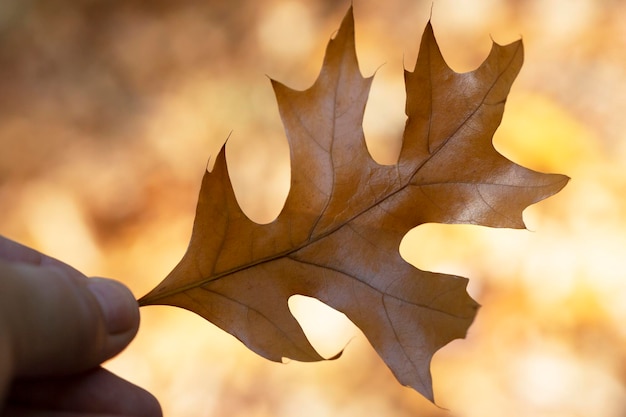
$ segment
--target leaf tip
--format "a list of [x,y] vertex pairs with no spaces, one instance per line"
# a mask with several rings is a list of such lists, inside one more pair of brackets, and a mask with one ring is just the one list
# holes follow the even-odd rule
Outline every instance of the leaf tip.
[[207,173],[211,173],[214,169],[216,164],[220,158],[225,158],[225,149],[228,142],[233,132],[233,130],[231,130],[227,136],[218,153],[217,156],[210,155],[207,161],[207,163],[205,169]]
[[353,5],[351,4],[342,21],[338,30],[335,35],[333,39],[335,39],[352,34],[352,37],[354,37],[354,18]]
[[343,355],[344,351],[344,349],[342,349],[336,354],[331,357],[325,359],[330,361],[338,359]]

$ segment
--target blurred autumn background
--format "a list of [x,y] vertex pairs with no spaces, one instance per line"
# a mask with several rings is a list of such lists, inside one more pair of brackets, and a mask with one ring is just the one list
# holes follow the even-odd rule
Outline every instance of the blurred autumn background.
[[[514,0],[462,1],[354,0],[358,54],[363,75],[376,74],[364,125],[370,151],[380,163],[394,163],[404,122],[403,65],[412,70],[423,28],[431,14],[436,37],[449,64],[457,71],[473,70],[486,56],[493,40],[501,44],[524,38],[526,62],[511,92],[494,145],[511,160],[537,170],[567,174],[573,179],[561,193],[525,211],[528,232],[465,226],[424,225],[409,233],[400,248],[404,258],[421,268],[470,277],[469,291],[483,306],[466,339],[454,341],[436,354],[432,367],[438,408],[397,382],[357,329],[343,316],[310,299],[295,297],[290,305],[321,353],[329,356],[347,345],[345,355],[335,362],[273,364],[253,354],[238,341],[192,313],[170,307],[145,307],[138,337],[125,352],[106,366],[157,395],[167,416],[429,416],[589,416],[614,417],[626,415],[626,130],[626,3],[616,0]],[[300,90],[312,84],[321,65],[324,48],[349,6],[349,1],[205,1],[3,0],[0,4],[0,233],[68,262],[89,275],[111,276],[125,282],[139,298],[158,283],[184,254],[190,233],[200,182],[208,160],[226,140],[229,168],[241,206],[255,221],[268,223],[278,214],[289,188],[289,153],[268,76]]]

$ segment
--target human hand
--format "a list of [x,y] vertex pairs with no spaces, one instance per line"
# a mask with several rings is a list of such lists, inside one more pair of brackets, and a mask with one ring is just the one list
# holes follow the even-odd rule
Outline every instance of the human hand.
[[124,349],[137,333],[139,322],[138,305],[130,291],[122,283],[102,278],[88,278],[68,265],[0,236],[0,416],[123,416],[144,417],[161,416],[160,405],[150,393],[114,375],[98,365]]

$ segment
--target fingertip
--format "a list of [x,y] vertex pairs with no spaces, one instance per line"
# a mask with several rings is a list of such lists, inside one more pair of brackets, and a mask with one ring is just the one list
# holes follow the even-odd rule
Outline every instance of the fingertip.
[[106,349],[111,356],[122,350],[134,337],[138,331],[140,319],[139,308],[138,304],[134,296],[130,290],[120,282],[113,280],[99,277],[89,279],[87,285],[87,289],[92,293],[98,304],[108,336],[106,345]]
[[139,325],[139,313],[138,304],[134,296],[130,290],[120,282],[110,279],[94,277],[88,280],[87,287],[97,300],[102,313],[106,328],[109,334],[113,335],[137,330]]

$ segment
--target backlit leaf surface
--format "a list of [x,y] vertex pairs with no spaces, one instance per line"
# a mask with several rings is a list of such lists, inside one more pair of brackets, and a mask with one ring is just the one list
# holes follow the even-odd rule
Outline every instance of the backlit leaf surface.
[[324,360],[313,348],[288,308],[288,299],[296,294],[314,297],[347,315],[363,332],[400,382],[433,399],[430,366],[432,355],[451,340],[464,337],[479,307],[466,293],[467,279],[419,270],[400,258],[399,243],[408,230],[423,223],[464,223],[498,227],[523,228],[522,209],[559,191],[568,182],[565,176],[535,172],[515,164],[496,152],[491,139],[501,120],[508,92],[523,62],[522,41],[503,46],[496,44],[480,68],[460,75],[447,66],[436,43],[430,23],[426,26],[414,72],[405,72],[408,116],[399,161],[394,165],[379,165],[369,156],[361,124],[372,79],[362,77],[356,60],[353,15],[350,9],[334,39],[329,42],[321,72],[313,86],[301,92],[272,81],[291,151],[291,188],[284,207],[276,220],[263,226],[252,221],[239,208],[227,171],[224,149],[218,154],[213,170],[204,174],[190,245],[182,260],[161,284],[140,300],[141,305],[160,304],[178,306],[195,312],[236,337],[257,354],[276,362],[286,358],[302,361]]

